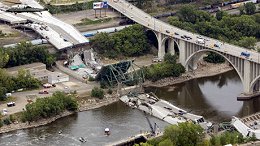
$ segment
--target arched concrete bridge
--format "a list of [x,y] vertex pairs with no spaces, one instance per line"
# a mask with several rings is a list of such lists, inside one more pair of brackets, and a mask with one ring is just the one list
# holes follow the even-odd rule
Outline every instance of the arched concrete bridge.
[[[252,51],[233,45],[219,41],[218,40],[192,33],[182,29],[173,26],[159,20],[146,13],[140,9],[136,7],[124,0],[109,0],[108,4],[113,8],[127,17],[151,30],[155,33],[158,41],[158,58],[162,58],[166,52],[165,45],[166,40],[168,40],[168,52],[174,55],[174,43],[178,44],[179,50],[179,56],[180,62],[187,70],[192,69],[196,69],[198,60],[201,56],[207,52],[214,52],[224,57],[234,68],[237,72],[243,84],[244,89],[243,90],[244,95],[249,96],[260,94],[259,90],[260,88],[260,74],[259,55],[256,51]],[[250,53],[250,57],[248,58],[241,56],[241,52],[246,52]],[[199,38],[202,38],[202,40],[205,40],[205,43],[200,43]],[[218,44],[220,46],[215,48],[214,44]]]

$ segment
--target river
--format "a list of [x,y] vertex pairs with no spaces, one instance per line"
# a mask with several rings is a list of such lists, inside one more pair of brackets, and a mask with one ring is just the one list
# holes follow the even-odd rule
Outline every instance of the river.
[[[81,112],[58,120],[48,125],[36,128],[16,131],[0,135],[0,146],[11,145],[27,146],[30,145],[44,146],[59,145],[67,146],[72,145],[82,145],[78,140],[79,137],[83,137],[87,139],[87,142],[83,144],[89,146],[98,146],[103,145],[123,139],[139,133],[141,130],[146,131],[150,129],[143,113],[137,110],[129,108],[120,102],[116,102],[116,103],[93,110]],[[145,90],[155,92],[158,97],[165,99],[186,110],[196,114],[202,115],[207,119],[213,122],[229,121],[233,115],[240,117],[259,111],[259,106],[260,99],[255,99],[247,101],[237,101],[236,97],[242,90],[242,85],[240,79],[234,70],[226,73],[216,76],[192,80],[181,84],[159,88],[149,88]],[[162,130],[168,124],[162,121],[152,117],[148,117],[152,122],[156,122]],[[111,136],[104,136],[104,130],[107,126],[111,129]],[[62,130],[61,134],[58,133]]]

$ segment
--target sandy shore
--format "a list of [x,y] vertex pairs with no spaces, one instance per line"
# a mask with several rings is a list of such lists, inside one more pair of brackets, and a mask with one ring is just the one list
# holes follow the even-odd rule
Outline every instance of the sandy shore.
[[[196,78],[198,78],[212,76],[226,72],[232,70],[233,68],[227,64],[222,64],[216,65],[209,63],[203,62],[198,65],[198,69],[194,72],[188,72],[179,77],[171,77],[159,80],[155,82],[147,81],[145,82],[144,86],[150,86],[161,87],[180,83]],[[72,112],[66,111],[61,114],[47,119],[43,119],[39,121],[35,122],[17,123],[15,124],[13,123],[9,125],[4,125],[4,126],[0,128],[0,133],[4,133],[17,130],[23,129],[32,128],[45,125],[53,122],[58,119],[72,114],[77,113],[77,112]],[[90,110],[93,109],[108,105],[115,102],[119,101],[119,98],[115,95],[111,96],[107,97],[103,98],[105,99],[99,100],[94,98],[85,100],[80,102],[79,104],[79,108],[78,112]]]

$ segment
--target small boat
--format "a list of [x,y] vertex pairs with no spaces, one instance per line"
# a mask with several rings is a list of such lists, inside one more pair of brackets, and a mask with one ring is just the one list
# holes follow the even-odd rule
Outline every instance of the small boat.
[[85,143],[87,141],[82,137],[80,137],[79,140],[80,142]]
[[135,108],[145,112],[162,120],[171,124],[176,124],[184,122],[191,121],[194,123],[199,124],[202,128],[206,130],[210,128],[211,128],[212,124],[211,122],[206,122],[203,116],[201,116],[189,113],[186,111],[177,107],[166,101],[158,98],[155,94],[151,93],[147,94],[148,93],[139,93],[135,94],[131,93],[130,94],[120,97],[120,100],[125,103],[129,106],[133,108]]
[[105,135],[109,136],[110,134],[110,129],[109,128],[105,128],[104,133],[105,131]]

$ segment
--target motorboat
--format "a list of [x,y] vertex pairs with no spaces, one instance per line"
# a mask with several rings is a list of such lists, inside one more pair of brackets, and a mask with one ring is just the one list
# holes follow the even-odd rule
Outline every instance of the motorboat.
[[105,131],[105,135],[109,136],[110,134],[110,129],[109,128],[105,128],[104,133]]
[[82,137],[80,137],[79,140],[80,142],[85,143],[86,141],[87,140]]
[[204,117],[190,113],[184,110],[173,105],[167,101],[160,99],[154,94],[152,92],[148,94],[146,93],[131,93],[130,91],[130,93],[121,97],[120,100],[125,103],[129,106],[133,108],[135,108],[145,112],[166,122],[170,124],[176,124],[190,121],[194,123],[199,124],[202,128],[206,130],[210,128],[213,124],[210,122],[205,121]]

